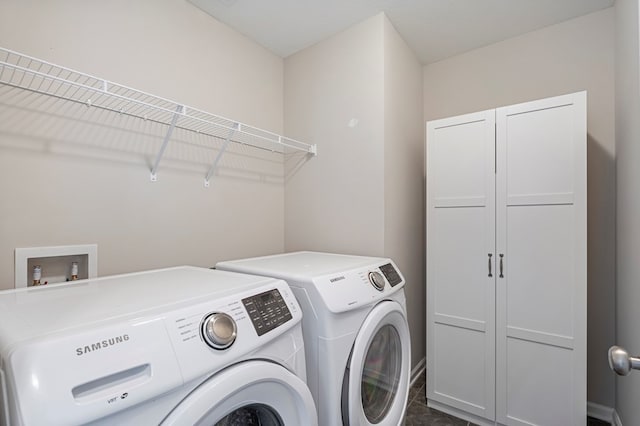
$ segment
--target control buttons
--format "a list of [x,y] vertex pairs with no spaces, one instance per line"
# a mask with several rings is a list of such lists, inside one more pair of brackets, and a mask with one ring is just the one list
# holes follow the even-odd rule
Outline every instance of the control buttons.
[[292,315],[285,301],[277,288],[269,291],[243,299],[242,301],[253,324],[258,337],[274,329],[292,319]]
[[369,280],[374,287],[375,288],[379,291],[383,291],[385,284],[384,277],[378,272],[369,272],[368,276]]
[[387,279],[390,285],[393,287],[402,282],[402,278],[391,263],[380,266],[381,271]]
[[237,335],[237,328],[235,320],[232,317],[225,313],[219,312],[215,312],[206,317],[202,324],[202,334],[205,341],[212,348],[219,350],[224,350],[231,346],[234,342]]

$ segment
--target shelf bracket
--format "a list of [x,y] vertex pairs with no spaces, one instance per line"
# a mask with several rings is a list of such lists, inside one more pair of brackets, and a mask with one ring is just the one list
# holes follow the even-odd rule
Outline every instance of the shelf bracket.
[[238,128],[239,130],[240,123],[235,123],[233,127],[230,131],[222,146],[215,159],[208,171],[205,177],[204,182],[204,187],[210,187],[210,180],[213,175],[222,156],[226,150],[233,135]]
[[167,146],[171,136],[175,127],[180,114],[184,112],[184,105],[177,105],[175,113],[174,113],[168,130],[164,138],[163,143],[157,157],[151,172],[150,180],[153,182],[157,181],[157,171],[159,164]]

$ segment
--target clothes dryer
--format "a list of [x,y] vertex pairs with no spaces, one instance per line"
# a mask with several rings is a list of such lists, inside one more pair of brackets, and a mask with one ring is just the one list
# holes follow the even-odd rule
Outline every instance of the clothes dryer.
[[193,267],[179,267],[62,284],[0,292],[0,423],[7,425],[72,425],[76,424],[117,425],[317,425],[317,416],[312,396],[305,382],[304,344],[301,329],[301,310],[287,284],[281,280]]
[[391,259],[312,252],[297,252],[285,254],[217,263],[216,268],[284,279],[289,283],[303,310],[303,331],[305,342],[309,386],[316,402],[320,425],[389,425],[396,426],[402,423],[408,398],[410,367],[410,340],[406,314],[406,304],[404,291],[405,279]]

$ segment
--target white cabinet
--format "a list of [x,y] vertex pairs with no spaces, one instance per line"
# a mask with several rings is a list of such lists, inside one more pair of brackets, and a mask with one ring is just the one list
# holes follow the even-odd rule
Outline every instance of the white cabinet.
[[450,118],[427,123],[427,397],[430,405],[481,424],[530,425],[584,425],[586,421],[586,92],[573,94]]

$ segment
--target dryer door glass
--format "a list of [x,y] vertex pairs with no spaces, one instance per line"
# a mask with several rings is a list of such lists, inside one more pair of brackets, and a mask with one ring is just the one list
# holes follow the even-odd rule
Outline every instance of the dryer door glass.
[[361,384],[361,396],[363,409],[368,421],[374,424],[380,422],[389,412],[397,392],[401,372],[402,352],[399,334],[392,325],[385,325],[377,331],[368,349],[364,362]]
[[215,426],[249,426],[253,425],[268,426],[283,426],[284,424],[278,414],[271,408],[262,404],[253,404],[247,406],[241,407],[235,410],[216,423]]
[[342,387],[342,418],[344,426],[360,426],[401,424],[407,404],[408,397],[410,369],[410,343],[408,325],[402,306],[394,301],[384,301],[375,306],[365,319],[355,339],[345,372]]

